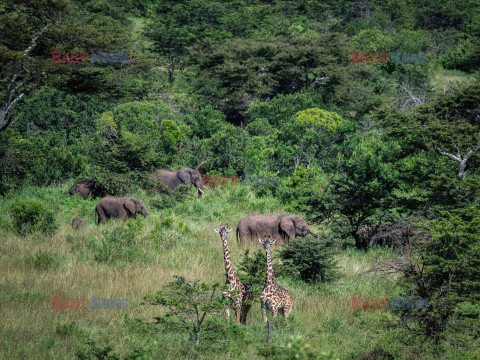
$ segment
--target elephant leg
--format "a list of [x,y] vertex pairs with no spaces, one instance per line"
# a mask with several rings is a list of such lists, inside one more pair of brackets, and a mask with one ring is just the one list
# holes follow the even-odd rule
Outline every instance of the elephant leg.
[[96,212],[98,215],[98,217],[97,224],[104,223],[106,220],[106,216],[104,210],[100,204],[96,206]]

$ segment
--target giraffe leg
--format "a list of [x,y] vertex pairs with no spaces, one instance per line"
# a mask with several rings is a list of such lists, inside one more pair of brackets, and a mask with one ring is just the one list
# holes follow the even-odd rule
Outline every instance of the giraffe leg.
[[287,318],[292,310],[292,305],[293,304],[289,303],[284,306],[284,317]]
[[272,307],[273,319],[276,319],[278,314],[278,307],[276,306],[274,307]]
[[277,320],[278,312],[278,306],[274,305],[276,306],[272,306],[272,314],[273,312],[272,319],[273,324],[277,330],[278,328]]
[[261,306],[263,318],[264,323],[266,324],[267,322],[267,312],[266,305],[263,303],[262,302]]
[[230,309],[228,308],[225,309],[227,319],[229,322],[230,318]]
[[240,326],[241,322],[241,309],[239,306],[236,310],[237,324],[239,324]]

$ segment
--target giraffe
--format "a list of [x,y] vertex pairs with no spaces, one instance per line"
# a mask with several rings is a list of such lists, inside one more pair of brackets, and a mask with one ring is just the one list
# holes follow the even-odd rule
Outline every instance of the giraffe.
[[[223,292],[224,297],[227,298],[234,299],[233,308],[236,310],[237,324],[246,324],[246,318],[251,306],[248,300],[252,300],[252,295],[247,286],[242,283],[233,267],[230,256],[230,252],[227,241],[227,235],[232,229],[223,225],[218,229],[214,229],[214,231],[219,233],[223,243],[225,268],[226,274],[226,284],[230,286],[230,291],[235,290],[241,291],[241,293],[236,294],[232,294],[227,291]],[[227,318],[230,319],[230,309],[227,307],[226,312]]]
[[264,237],[265,240],[259,239],[260,243],[262,243],[266,252],[267,262],[266,280],[263,291],[260,297],[264,323],[267,323],[267,309],[272,311],[274,320],[277,316],[279,309],[284,316],[284,317],[288,317],[292,309],[292,298],[290,292],[277,284],[274,276],[270,250],[270,246],[275,243],[276,239],[271,240],[269,235],[268,238]]

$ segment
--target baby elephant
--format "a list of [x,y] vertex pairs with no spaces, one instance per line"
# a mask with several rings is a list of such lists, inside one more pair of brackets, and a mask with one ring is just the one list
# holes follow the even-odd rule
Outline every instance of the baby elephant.
[[132,217],[135,218],[137,213],[143,214],[144,218],[148,216],[145,204],[142,200],[128,197],[123,197],[119,198],[111,196],[108,196],[101,199],[96,206],[95,210],[97,218],[97,224],[104,223],[107,219],[112,218],[117,218],[124,219]]
[[86,226],[86,221],[80,218],[74,218],[72,221],[72,227],[73,229],[82,227]]

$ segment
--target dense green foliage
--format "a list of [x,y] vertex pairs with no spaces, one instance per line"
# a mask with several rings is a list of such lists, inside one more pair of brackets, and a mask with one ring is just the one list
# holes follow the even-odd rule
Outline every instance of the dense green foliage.
[[[188,187],[171,190],[152,179],[155,169],[193,167],[205,160],[201,173],[232,176],[253,175],[278,179],[278,185],[229,189],[228,202],[248,213],[274,211],[302,215],[319,230],[318,238],[294,239],[274,259],[275,275],[314,289],[329,284],[334,249],[371,251],[371,244],[391,244],[393,253],[402,258],[410,239],[398,224],[430,212],[417,236],[423,239],[409,248],[408,261],[417,272],[396,280],[407,295],[427,297],[443,305],[422,312],[394,313],[411,333],[435,340],[433,353],[459,342],[448,330],[454,320],[479,319],[478,238],[480,187],[480,3],[476,0],[367,1],[209,0],[91,0],[2,0],[0,8],[0,230],[27,238],[38,236],[55,236],[64,220],[59,214],[65,206],[90,219],[96,201],[65,197],[60,201],[44,201],[49,196],[23,196],[25,189],[71,185],[79,176],[94,180],[106,194],[121,196],[137,192],[149,197],[148,208],[165,216],[148,228],[139,218],[95,237],[65,238],[72,250],[96,264],[107,267],[138,263],[153,264],[155,256],[140,246],[151,243],[155,251],[173,251],[178,237],[199,237],[198,228],[174,217],[172,209],[197,221],[223,221],[224,214],[207,198],[195,203]],[[258,296],[264,281],[265,255],[246,250],[238,264],[239,274]],[[128,63],[52,63],[52,50],[68,54],[102,52],[128,52]],[[35,270],[61,269],[68,259],[49,251],[22,254],[20,262]],[[314,357],[298,337],[292,337],[287,355],[284,347],[258,347],[256,354],[265,358]],[[101,346],[91,339],[76,355],[80,358],[117,358],[111,346]],[[242,338],[236,356],[254,333],[212,321],[213,332],[226,331],[225,344],[236,337]],[[406,55],[393,62],[393,53],[427,54],[428,62],[411,62]],[[479,325],[467,320],[462,331],[475,339]],[[146,347],[132,350],[128,358],[148,358]],[[389,53],[388,62],[369,62],[375,53]],[[60,333],[77,334],[76,326],[59,326]],[[365,62],[352,62],[352,51],[360,51]],[[165,253],[175,270],[186,271]],[[212,187],[212,195],[219,196],[226,188]],[[258,207],[248,205],[255,196]],[[184,356],[198,356],[185,350]]]
[[10,209],[13,220],[13,227],[17,233],[23,235],[34,232],[39,231],[47,233],[53,233],[58,228],[55,222],[55,217],[53,211],[48,209],[45,205],[38,201],[25,199],[12,205]]
[[327,237],[322,238],[318,237],[312,237],[292,239],[288,245],[281,251],[280,256],[285,262],[285,266],[290,268],[294,275],[306,282],[311,283],[322,282],[328,282],[335,279],[335,263],[333,256],[335,253],[332,240],[330,235],[330,239]]

